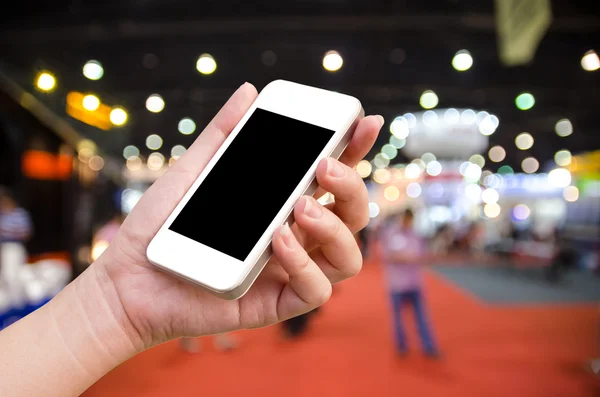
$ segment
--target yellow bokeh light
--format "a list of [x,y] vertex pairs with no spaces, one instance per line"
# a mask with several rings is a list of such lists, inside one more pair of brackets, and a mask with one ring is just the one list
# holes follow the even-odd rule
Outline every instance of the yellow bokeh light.
[[214,73],[217,68],[217,64],[215,60],[212,55],[206,53],[199,56],[196,65],[197,70],[202,74],[207,75]]
[[515,143],[518,149],[522,150],[526,150],[530,149],[533,145],[534,143],[534,139],[531,134],[525,132],[520,134],[515,138]]
[[325,70],[332,72],[338,71],[343,65],[343,59],[337,51],[331,50],[324,55],[322,63]]
[[560,166],[564,167],[570,165],[572,161],[572,155],[570,151],[566,150],[560,150],[555,153],[554,159],[557,165]]
[[154,171],[158,170],[162,168],[165,162],[165,158],[164,157],[161,153],[155,152],[149,155],[147,162],[147,166],[150,170],[154,170]]
[[94,111],[98,109],[100,105],[100,101],[98,97],[90,94],[83,97],[82,104],[84,108],[85,109],[89,111]]
[[39,73],[36,79],[36,86],[39,90],[47,92],[52,91],[56,86],[56,79],[51,73],[47,72],[43,72]]
[[388,183],[391,179],[391,173],[388,169],[382,168],[381,169],[377,169],[373,174],[373,178],[376,183],[383,184]]
[[109,244],[108,242],[101,240],[95,243],[92,248],[91,253],[91,259],[94,261],[98,259],[104,251],[108,248]]
[[117,107],[112,110],[110,114],[110,122],[116,126],[121,126],[123,125],[127,122],[128,116],[125,110]]
[[501,207],[496,203],[489,203],[484,206],[484,214],[489,218],[495,218],[499,216],[501,212]]
[[384,191],[384,198],[389,201],[394,201],[398,199],[400,195],[400,193],[399,189],[395,186],[391,185],[392,186],[387,186]]
[[141,169],[142,165],[142,160],[137,156],[132,156],[127,159],[126,163],[126,167],[131,171],[137,171]]
[[372,171],[372,167],[369,161],[365,160],[362,160],[357,164],[356,169],[357,173],[363,178],[365,178],[369,177]]

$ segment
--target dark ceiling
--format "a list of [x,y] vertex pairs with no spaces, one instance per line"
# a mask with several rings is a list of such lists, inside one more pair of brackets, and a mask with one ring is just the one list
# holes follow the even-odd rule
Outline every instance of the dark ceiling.
[[[344,92],[359,97],[368,113],[380,113],[390,122],[396,115],[419,110],[419,96],[424,89],[434,89],[440,99],[439,107],[468,107],[490,111],[500,117],[500,127],[491,138],[491,145],[501,144],[508,149],[507,163],[518,169],[521,159],[532,154],[542,162],[551,159],[556,150],[567,148],[574,152],[600,148],[600,98],[597,94],[600,72],[585,72],[580,65],[581,57],[587,50],[600,47],[600,6],[595,2],[552,1],[554,20],[531,65],[509,68],[501,65],[497,53],[493,0],[370,1],[366,0],[242,1],[135,0],[117,1],[80,1],[14,3],[14,9],[0,16],[0,68],[24,88],[31,91],[36,70],[47,68],[57,74],[59,88],[51,94],[36,94],[64,117],[64,99],[67,91],[74,90],[97,93],[105,103],[123,105],[130,113],[130,122],[125,127],[103,132],[72,120],[73,126],[83,134],[92,137],[107,152],[119,157],[125,144],[134,144],[143,149],[146,135],[157,132],[166,140],[162,150],[166,157],[174,144],[189,145],[196,135],[184,136],[177,132],[177,123],[184,116],[192,117],[200,127],[206,124],[235,88],[245,81],[253,82],[259,89],[272,80],[281,78]],[[463,74],[452,69],[450,62],[455,51],[467,48],[475,59],[474,67]],[[321,65],[322,54],[331,49],[337,50],[344,56],[344,67],[337,73],[325,72]],[[204,76],[195,71],[195,62],[200,53],[211,53],[219,63],[214,75]],[[89,59],[100,60],[106,72],[100,81],[88,81],[81,73],[82,66]],[[536,107],[526,112],[517,110],[514,103],[515,96],[526,89],[536,96]],[[145,99],[152,93],[159,93],[166,100],[166,109],[158,115],[145,110]],[[537,140],[529,152],[519,152],[514,146],[515,135],[528,130]],[[565,117],[572,120],[576,132],[568,138],[560,138],[553,132],[556,121]],[[273,51],[278,59],[273,66],[264,66],[260,57],[266,49]],[[390,53],[395,47],[403,50],[406,58],[400,65],[390,62]],[[143,59],[146,54],[156,55],[158,62],[154,68],[143,67]],[[389,139],[388,124],[383,131],[372,155]]]

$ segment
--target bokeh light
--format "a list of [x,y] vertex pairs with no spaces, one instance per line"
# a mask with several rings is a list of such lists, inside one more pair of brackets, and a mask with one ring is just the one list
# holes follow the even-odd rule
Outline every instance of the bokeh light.
[[573,128],[572,124],[570,120],[565,118],[558,121],[555,126],[555,131],[558,136],[562,137],[566,137],[572,134],[573,132]]
[[460,118],[461,122],[467,125],[469,125],[475,123],[476,119],[476,113],[471,109],[465,109],[461,114]]
[[448,124],[455,124],[459,122],[460,120],[460,114],[457,109],[452,108],[445,110],[444,117],[444,122]]
[[428,163],[426,168],[426,172],[430,175],[432,176],[436,176],[440,175],[442,171],[442,167],[441,163],[436,160],[435,160]]
[[436,156],[432,153],[429,152],[425,153],[421,156],[421,160],[426,164],[430,163],[429,162],[437,160]]
[[140,170],[143,164],[142,159],[136,156],[132,156],[127,159],[126,163],[126,167],[131,171],[136,171]]
[[128,119],[128,115],[126,111],[124,109],[117,107],[112,110],[109,117],[112,124],[116,126],[120,126],[124,125],[127,121]]
[[556,168],[549,172],[548,177],[548,181],[554,186],[560,188],[564,188],[570,185],[571,181],[571,173],[567,169],[561,168]]
[[378,216],[380,212],[380,208],[378,204],[374,202],[369,202],[369,216],[370,218],[374,218]]
[[389,143],[395,147],[395,148],[399,149],[403,148],[406,144],[406,139],[402,139],[397,137],[393,135],[391,135],[389,141]]
[[518,109],[523,110],[528,110],[532,108],[535,104],[535,99],[534,97],[531,93],[525,92],[518,95],[515,100],[515,103]]
[[595,71],[599,69],[600,69],[600,59],[598,55],[595,51],[591,50],[588,50],[584,55],[581,60],[581,65],[584,70],[589,71]]
[[483,118],[479,124],[479,131],[482,135],[487,136],[492,135],[496,130],[499,125],[499,120],[497,116],[493,115],[488,115]]
[[498,191],[493,188],[486,188],[481,194],[481,199],[484,203],[488,204],[490,203],[494,203],[498,202],[499,198],[499,194]]
[[381,152],[382,156],[390,160],[394,159],[397,155],[398,151],[393,145],[389,144],[385,144],[382,148]]
[[370,176],[372,171],[372,167],[369,161],[365,160],[362,160],[357,164],[356,169],[357,173],[363,178],[366,178]]
[[430,90],[425,90],[422,94],[419,102],[422,108],[427,109],[431,109],[435,108],[438,104],[439,103],[439,99],[437,95],[434,91]]
[[181,134],[185,135],[189,135],[193,133],[196,129],[196,125],[194,121],[190,118],[185,118],[181,119],[178,124],[178,130]]
[[473,59],[469,51],[463,49],[458,51],[455,55],[452,60],[452,65],[455,70],[462,72],[468,70],[472,67],[473,63]]
[[36,87],[40,90],[45,92],[49,92],[53,90],[56,86],[56,78],[49,72],[45,71],[40,73],[39,73],[36,79]]
[[383,184],[390,182],[391,178],[391,173],[388,169],[382,168],[378,169],[373,172],[373,179],[376,183]]
[[481,199],[481,196],[482,192],[480,186],[476,184],[472,183],[465,186],[465,195],[470,201],[474,203],[478,203]]
[[83,75],[87,78],[91,80],[98,80],[102,78],[104,73],[104,69],[100,62],[93,60],[89,60],[83,67]]
[[88,165],[93,171],[100,171],[104,166],[104,162],[103,158],[97,155],[93,155],[89,160]]
[[150,154],[147,161],[147,165],[149,169],[154,171],[158,170],[162,168],[165,162],[165,158],[164,157],[161,153],[155,152]]
[[415,182],[411,182],[413,183],[408,184],[406,188],[406,193],[408,197],[415,198],[419,197],[421,195],[422,191],[421,185]]
[[100,105],[100,101],[98,97],[94,95],[90,94],[84,96],[82,101],[82,105],[86,110],[90,111],[94,111],[98,109]]
[[206,53],[201,55],[196,62],[196,68],[201,74],[208,75],[214,73],[217,68],[217,64],[216,61],[212,55]]
[[484,214],[489,218],[495,218],[499,216],[501,212],[501,208],[498,203],[489,203],[484,206]]
[[486,176],[483,182],[483,184],[486,188],[490,188],[497,189],[500,185],[500,178],[499,176],[495,174],[491,174],[491,175]]
[[396,200],[400,197],[400,192],[398,188],[396,186],[390,185],[391,186],[387,186],[384,190],[384,198],[389,201],[392,202]]
[[514,171],[512,167],[508,165],[504,165],[500,167],[499,166],[498,173],[501,175],[510,175],[514,174]]
[[498,145],[493,147],[489,149],[488,155],[489,159],[493,162],[500,162],[504,160],[506,156],[506,152],[504,148]]
[[538,160],[533,157],[528,157],[523,160],[521,164],[521,167],[524,172],[530,174],[535,173],[539,168],[539,164]]
[[578,200],[579,196],[579,189],[575,186],[568,186],[563,189],[563,196],[566,201],[570,202],[574,202]]
[[438,121],[438,117],[437,113],[431,110],[425,111],[422,117],[423,124],[428,127],[431,127],[437,125]]
[[523,221],[530,217],[531,211],[527,205],[523,204],[517,204],[513,209],[512,213],[515,220],[519,221]]
[[150,134],[146,139],[146,145],[149,149],[153,150],[157,150],[161,148],[163,143],[163,140],[159,135],[155,134]]
[[466,168],[464,174],[464,178],[466,181],[474,183],[479,181],[482,172],[482,168],[476,164],[470,163]]
[[171,150],[171,156],[179,158],[180,157],[185,153],[187,149],[182,145],[175,145]]
[[519,134],[515,139],[515,144],[518,149],[522,150],[526,150],[530,149],[533,145],[534,143],[534,139],[531,134],[530,134],[526,132]]
[[325,54],[323,58],[322,63],[324,69],[330,72],[334,72],[339,70],[343,65],[343,60],[342,56],[338,52],[334,50],[330,50]]
[[150,112],[157,113],[161,112],[163,110],[165,106],[165,102],[163,98],[158,94],[152,94],[147,98],[146,103],[146,107]]
[[390,131],[392,135],[399,139],[406,139],[410,133],[408,120],[404,116],[399,116],[394,119],[390,125]]
[[477,165],[481,168],[483,168],[485,164],[485,159],[482,155],[478,154],[474,154],[469,158],[469,162]]
[[140,153],[139,149],[135,146],[133,145],[129,145],[125,147],[123,151],[123,156],[126,160],[130,158],[131,157],[139,157]]
[[106,241],[102,240],[98,240],[93,244],[90,255],[92,260],[92,261],[96,261],[108,247],[109,243]]
[[421,167],[414,163],[411,163],[406,166],[405,170],[405,174],[407,178],[412,179],[418,179],[421,174]]
[[570,165],[572,161],[572,155],[570,151],[568,150],[560,150],[555,153],[555,154],[554,158],[555,162],[558,166],[564,167]]
[[417,119],[415,115],[412,113],[407,113],[402,116],[407,121],[409,129],[415,127],[417,123]]
[[378,153],[375,157],[373,161],[374,166],[377,168],[384,168],[388,166],[390,162],[390,160],[386,158],[380,153]]

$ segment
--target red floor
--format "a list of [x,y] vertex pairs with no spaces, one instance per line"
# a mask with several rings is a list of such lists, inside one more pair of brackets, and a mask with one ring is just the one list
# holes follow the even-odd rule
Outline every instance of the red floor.
[[504,397],[508,396],[547,397],[557,396],[580,397],[600,395],[600,377],[594,376],[584,368],[584,361],[600,354],[600,310],[594,306],[545,306],[511,307],[486,306],[438,276],[428,275],[427,284],[433,321],[444,356],[440,361],[428,361],[421,356],[417,348],[406,358],[396,358],[392,348],[388,305],[379,267],[367,264],[362,273],[336,290],[331,300],[315,318],[310,331],[301,341],[283,341],[277,327],[237,333],[240,348],[230,352],[216,352],[209,337],[204,339],[204,352],[194,355],[181,352],[176,343],[170,343],[141,354],[115,370],[90,389],[84,396],[287,396],[383,396]]

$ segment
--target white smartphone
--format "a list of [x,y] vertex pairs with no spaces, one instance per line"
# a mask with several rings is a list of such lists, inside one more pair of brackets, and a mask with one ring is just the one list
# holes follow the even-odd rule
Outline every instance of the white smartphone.
[[253,104],[224,142],[170,215],[148,247],[147,254],[149,261],[158,267],[203,287],[220,297],[227,299],[238,299],[248,290],[271,256],[271,242],[273,234],[279,226],[290,219],[295,203],[303,194],[313,194],[316,188],[315,173],[320,160],[327,157],[339,157],[347,145],[358,121],[364,114],[360,103],[355,97],[281,80],[270,82],[262,91]]

